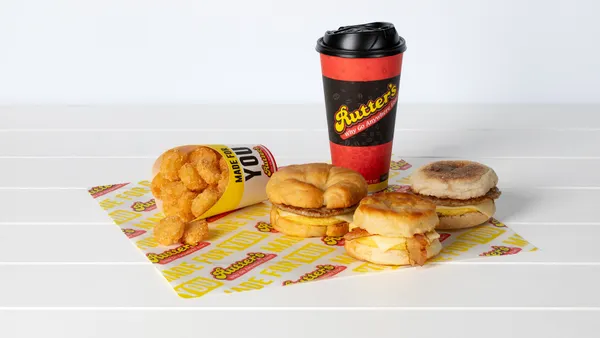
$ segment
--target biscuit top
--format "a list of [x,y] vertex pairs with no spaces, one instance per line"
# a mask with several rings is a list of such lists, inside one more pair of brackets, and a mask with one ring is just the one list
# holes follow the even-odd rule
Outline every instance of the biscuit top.
[[367,196],[367,184],[364,178],[357,172],[346,168],[333,166],[325,163],[310,163],[312,164],[292,165],[282,168],[273,174],[266,187],[267,196],[272,203],[292,206],[302,208],[319,208],[323,207],[333,209],[350,207],[358,203],[363,197]]
[[436,205],[413,194],[393,192],[391,193],[381,193],[370,196],[363,199],[355,212],[352,226],[364,229],[373,235],[379,235],[389,237],[411,237],[417,234],[422,234],[434,230],[439,223],[439,219],[436,212]]

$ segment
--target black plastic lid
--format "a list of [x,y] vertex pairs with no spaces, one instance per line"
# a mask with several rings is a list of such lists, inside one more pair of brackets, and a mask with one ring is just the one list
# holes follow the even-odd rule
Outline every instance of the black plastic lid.
[[393,24],[385,22],[374,22],[365,24],[341,27],[334,31],[327,31],[323,37],[318,39],[316,49],[320,53],[339,57],[354,58],[371,58],[395,55],[404,52],[406,48],[405,40],[399,36]]

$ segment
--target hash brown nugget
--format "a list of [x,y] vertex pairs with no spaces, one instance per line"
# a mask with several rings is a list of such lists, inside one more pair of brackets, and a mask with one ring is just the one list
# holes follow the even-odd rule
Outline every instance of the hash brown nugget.
[[221,172],[217,161],[210,162],[206,160],[200,160],[196,166],[197,171],[204,181],[210,185],[217,184],[221,176]]
[[183,166],[187,159],[187,155],[182,153],[176,149],[171,149],[163,154],[160,166],[160,171],[166,180],[175,181],[179,180],[179,169]]
[[223,173],[227,173],[228,175],[229,170],[227,162],[225,159],[226,158],[221,157],[219,160],[219,165],[220,171]]
[[229,172],[228,170],[222,172],[221,177],[218,183],[217,188],[220,196],[224,193],[228,185],[229,181]]
[[217,153],[211,149],[207,147],[199,147],[192,151],[189,155],[188,160],[192,165],[196,165],[198,162],[202,160],[210,162],[216,162],[217,160]]
[[180,217],[184,222],[188,222],[193,220],[195,218],[191,210],[192,203],[198,193],[187,191],[179,198],[175,204],[168,204],[164,205],[164,209],[165,215],[170,216],[172,215]]
[[178,243],[181,239],[184,233],[185,224],[179,217],[175,216],[167,216],[155,225],[153,232],[154,237],[159,244],[166,246],[172,245]]
[[217,189],[215,186],[211,186],[205,190],[201,193],[193,200],[192,205],[192,212],[194,216],[199,217],[212,207],[216,203],[220,197]]
[[168,217],[171,216],[175,216],[179,217],[178,207],[179,207],[177,203],[173,203],[175,204],[165,204],[163,205],[163,209],[164,215]]
[[185,186],[183,182],[179,181],[174,182],[167,182],[163,187],[161,191],[161,195],[164,205],[172,205],[177,204],[178,200],[188,191]]
[[200,176],[193,165],[189,163],[186,163],[180,168],[179,173],[179,177],[184,184],[188,190],[195,191],[200,191],[204,189],[208,186],[206,182]]
[[165,184],[169,182],[168,180],[164,179],[164,177],[159,173],[159,174],[155,175],[151,183],[151,189],[152,193],[155,198],[162,199],[161,194]]
[[183,242],[186,244],[195,245],[201,241],[207,238],[209,233],[208,223],[204,220],[196,220],[198,221],[193,221],[186,224],[183,237]]

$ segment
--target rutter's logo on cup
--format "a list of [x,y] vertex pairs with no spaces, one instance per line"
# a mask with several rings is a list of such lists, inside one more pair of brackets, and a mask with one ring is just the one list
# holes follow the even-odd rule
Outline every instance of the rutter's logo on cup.
[[136,211],[137,212],[145,212],[154,210],[157,208],[155,199],[150,199],[149,201],[145,202],[138,201],[132,204],[131,206],[132,210]]
[[382,95],[374,100],[370,100],[365,104],[361,104],[359,108],[350,112],[348,106],[344,105],[340,106],[334,115],[335,122],[334,126],[335,130],[340,136],[344,140],[358,133],[363,131],[372,126],[388,114],[397,102],[397,86],[391,83],[387,85],[388,90]]
[[246,258],[235,262],[225,268],[217,267],[212,270],[211,274],[215,279],[222,280],[233,280],[243,275],[258,266],[276,257],[276,255],[271,253],[265,253],[257,252],[255,253],[248,253]]

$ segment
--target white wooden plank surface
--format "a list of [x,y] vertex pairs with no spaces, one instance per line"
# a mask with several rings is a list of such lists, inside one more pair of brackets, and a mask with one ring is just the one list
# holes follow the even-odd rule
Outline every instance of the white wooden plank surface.
[[[154,157],[144,158],[0,158],[0,167],[3,173],[0,177],[0,188],[80,188],[148,177]],[[472,158],[468,159],[479,161],[492,167],[500,176],[500,188],[559,187],[600,187],[600,176],[597,171],[600,166],[600,158],[594,159],[540,159],[518,158],[508,159],[486,158]],[[329,154],[322,157],[313,156],[305,158],[281,157],[276,158],[278,165],[282,166],[294,163],[302,163],[324,161],[329,161]],[[403,158],[415,167],[440,159],[440,158],[407,157]],[[572,170],[576,170],[576,174],[570,174]]]
[[303,306],[360,307],[516,307],[600,307],[600,293],[595,291],[600,280],[600,266],[556,265],[483,265],[448,264],[384,272],[357,277],[305,283],[287,287],[276,287],[255,291],[210,296],[194,299],[180,299],[153,266],[143,265],[18,265],[0,266],[0,273],[3,277],[0,298],[4,308],[27,307],[186,307],[276,306],[291,307]]
[[[588,338],[597,337],[597,320],[599,313],[595,311],[551,310],[537,310],[518,311],[473,309],[469,310],[396,310],[370,309],[343,311],[333,318],[331,309],[311,308],[304,310],[219,310],[212,309],[206,310],[168,310],[136,311],[128,310],[98,311],[64,310],[8,311],[0,312],[0,324],[9,337],[43,337],[49,335],[66,338],[142,337],[147,338],[158,338],[171,337],[178,330],[209,337],[250,337],[249,333],[260,333],[260,337],[272,338],[339,337],[385,337],[392,333],[404,336],[413,332],[420,337],[480,337],[493,338],[526,337],[562,338],[569,337]],[[66,326],[65,318],[70,318]],[[34,317],[36,325],[32,325]]]
[[[0,266],[24,263],[35,265],[88,264],[105,264],[152,265],[143,254],[125,237],[117,226],[109,222],[93,224],[72,223],[40,224],[16,224],[10,223],[0,224]],[[510,228],[541,249],[537,252],[525,255],[500,257],[493,259],[484,258],[471,261],[458,262],[453,264],[524,264],[536,265],[552,263],[600,265],[600,254],[596,242],[600,235],[600,222],[593,224],[578,224],[512,223]],[[110,251],[106,248],[110,242]]]
[[[400,334],[424,336],[428,334],[497,337],[524,336],[564,337],[568,336],[595,337],[595,320],[600,314],[600,254],[595,243],[600,236],[600,222],[595,214],[600,200],[600,146],[600,105],[495,105],[400,105],[394,150],[414,165],[445,157],[474,159],[488,164],[498,172],[503,196],[498,202],[498,217],[542,250],[535,253],[437,265],[421,268],[230,295],[188,300],[179,299],[164,280],[120,232],[81,187],[143,177],[153,158],[166,148],[184,143],[240,142],[263,143],[270,147],[281,164],[329,159],[323,105],[231,106],[220,107],[174,106],[152,107],[0,107],[0,336],[37,335],[59,332],[62,337],[103,337],[115,333],[129,336],[164,337],[189,322],[198,334],[215,335],[224,333],[202,329],[225,326],[238,337],[268,327],[273,336],[304,336],[315,333],[295,324],[291,331],[289,312],[268,312],[268,324],[259,321],[263,312],[206,312],[207,307],[387,306],[404,308],[404,312],[344,312],[344,325],[337,325],[332,334],[389,335],[390,322]],[[309,310],[293,315],[297,322],[329,322],[332,314]],[[129,325],[111,326],[108,320],[120,318]],[[223,124],[223,114],[241,114]],[[371,326],[346,325],[367,320]],[[493,325],[502,319],[504,325]]]
[[[154,131],[38,131],[19,132],[13,131],[0,132],[0,156],[104,156],[158,156],[164,149],[183,144],[213,143],[244,144],[264,144],[273,152],[274,156],[317,157],[325,157],[329,152],[328,136],[325,131],[309,131],[289,130],[257,131],[242,130],[233,132],[222,130],[212,129],[210,130]],[[531,158],[548,157],[600,157],[600,133],[589,130],[576,131],[570,130],[485,130],[447,131],[403,130],[396,133],[394,141],[394,152],[407,157],[444,157],[448,156],[477,157],[527,157]]]
[[[271,130],[277,128],[317,130],[326,130],[325,104],[267,105],[257,105],[247,106],[230,104],[219,106],[214,105],[130,106],[0,106],[0,117],[3,121],[0,130],[47,130],[51,129],[66,130],[100,130],[195,129],[262,129]],[[540,129],[563,130],[568,129],[587,130],[600,129],[600,120],[596,117],[600,110],[599,105],[561,105],[537,104],[515,105],[507,104],[493,105],[471,104],[405,104],[401,102],[398,109],[397,128],[427,130]],[[222,116],[231,116],[238,114],[242,117],[223,120]],[[293,119],[293,124],[287,123],[288,118]]]
[[[564,223],[584,223],[597,222],[597,207],[600,196],[600,189],[503,189],[503,194],[497,202],[497,217],[505,222]],[[84,189],[69,189],[63,190],[49,189],[0,189],[0,204],[2,208],[0,215],[0,223],[47,223],[65,222],[69,223],[110,222],[109,218]]]

